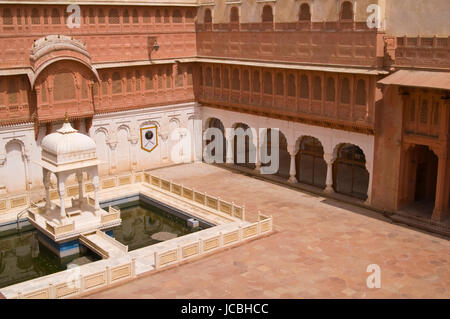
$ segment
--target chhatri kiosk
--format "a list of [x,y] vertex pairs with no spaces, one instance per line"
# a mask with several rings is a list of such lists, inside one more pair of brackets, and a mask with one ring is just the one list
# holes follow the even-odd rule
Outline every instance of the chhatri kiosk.
[[[44,137],[42,141],[42,158],[37,163],[43,167],[43,179],[46,196],[45,206],[33,207],[28,210],[28,219],[39,231],[39,240],[62,258],[79,252],[79,238],[86,234],[101,230],[107,230],[121,224],[120,211],[112,208],[108,212],[99,207],[98,188],[99,183],[98,170],[99,161],[96,154],[96,144],[89,136],[80,133],[72,127],[67,118],[61,129]],[[70,197],[66,195],[66,181],[74,173],[78,179],[78,196]],[[58,200],[52,201],[50,194],[50,174],[56,175]],[[85,196],[85,187],[83,181],[83,172],[91,178],[93,187],[93,194]]]

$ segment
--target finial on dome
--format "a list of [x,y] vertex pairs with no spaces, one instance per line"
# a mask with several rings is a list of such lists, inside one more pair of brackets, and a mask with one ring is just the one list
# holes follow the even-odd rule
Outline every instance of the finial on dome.
[[66,110],[65,115],[65,123],[69,123],[69,120],[68,113]]

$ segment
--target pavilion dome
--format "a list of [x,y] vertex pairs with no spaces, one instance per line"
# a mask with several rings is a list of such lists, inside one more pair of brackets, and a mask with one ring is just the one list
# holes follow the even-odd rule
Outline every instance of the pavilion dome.
[[60,129],[55,132],[48,135],[43,138],[41,146],[42,148],[42,160],[46,161],[54,165],[66,164],[89,160],[97,159],[96,150],[96,144],[94,140],[88,136],[80,133],[72,127],[67,120]]

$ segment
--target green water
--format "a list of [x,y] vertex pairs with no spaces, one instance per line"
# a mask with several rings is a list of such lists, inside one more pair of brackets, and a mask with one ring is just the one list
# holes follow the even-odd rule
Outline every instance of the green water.
[[137,249],[161,242],[162,240],[157,240],[151,237],[159,233],[170,233],[166,235],[173,237],[178,237],[204,229],[200,227],[193,229],[189,228],[183,219],[167,213],[160,209],[142,202],[137,201],[118,206],[121,211],[122,224],[113,230],[114,238],[123,244],[128,246],[129,251]]
[[77,258],[83,256],[87,257],[91,262],[100,258],[89,252],[82,254],[77,254],[70,256],[61,259],[37,240],[37,231],[33,230],[31,231],[22,231],[19,235],[17,232],[6,236],[0,237],[0,288],[54,273],[67,269],[67,264]]

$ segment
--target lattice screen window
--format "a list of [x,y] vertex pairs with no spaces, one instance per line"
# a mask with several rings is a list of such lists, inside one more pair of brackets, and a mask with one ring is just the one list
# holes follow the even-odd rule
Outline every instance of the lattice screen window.
[[162,22],[161,13],[159,9],[157,9],[155,15],[155,21],[156,23],[160,23]]
[[102,96],[107,96],[108,94],[108,79],[106,75],[102,77],[101,87],[102,89]]
[[366,85],[364,80],[363,79],[359,79],[357,83],[356,94],[356,104],[361,105],[365,105],[366,103]]
[[52,8],[51,21],[52,19],[52,24],[59,24],[61,23],[60,19],[60,15],[58,11],[58,9],[54,8],[53,10]]
[[267,5],[263,7],[262,20],[262,22],[273,22],[273,16],[272,7],[269,5]]
[[300,85],[300,98],[310,99],[309,98],[309,85],[308,76],[304,74],[301,76]]
[[303,3],[300,7],[299,16],[299,20],[302,21],[310,21],[311,19],[310,7],[307,3]]
[[181,10],[175,9],[173,12],[173,23],[182,23],[182,15],[180,11]]
[[439,103],[440,102],[436,101],[433,106],[433,123],[434,125],[438,125],[439,123]]
[[235,90],[240,90],[240,85],[239,70],[237,69],[233,69],[232,76],[232,89]]
[[127,74],[126,89],[127,94],[132,92],[132,75],[129,71]]
[[184,85],[184,68],[183,68],[180,66],[177,67],[177,72],[175,80],[175,87],[183,87]]
[[170,66],[168,69],[167,67],[166,74],[166,88],[172,88],[172,69]]
[[48,10],[46,9],[44,9],[43,14],[44,24],[47,25],[49,24]]
[[320,77],[319,76],[315,76],[314,78],[313,95],[313,99],[316,100],[321,100],[322,98],[322,82]]
[[350,102],[350,86],[348,78],[343,78],[341,82],[341,97],[340,99],[341,103],[349,104]]
[[282,73],[277,73],[276,84],[276,94],[279,95],[284,95],[284,78]]
[[60,73],[55,75],[53,83],[54,90],[53,88],[54,101],[74,100],[76,97],[74,79],[73,75],[70,73]]
[[83,76],[82,79],[82,85],[81,89],[82,93],[82,99],[88,99],[88,88],[87,81]]
[[328,77],[326,87],[326,101],[333,102],[335,101],[335,83],[334,78],[330,77]]
[[291,97],[294,97],[295,95],[295,90],[296,92],[295,85],[295,78],[294,74],[290,74],[288,75],[287,84],[287,95]]
[[95,15],[94,10],[95,9],[91,8],[89,10],[89,24],[95,24]]
[[420,123],[423,124],[427,124],[428,120],[428,100],[424,99],[422,102],[421,108],[420,111]]
[[32,10],[31,17],[32,24],[40,24],[40,19],[39,10],[37,8],[33,8]]
[[18,96],[19,92],[16,80],[11,80],[9,81],[8,82],[8,92],[7,90],[8,96],[8,104],[13,105],[18,104]]
[[152,90],[154,89],[153,78],[153,72],[150,70],[149,69],[146,73],[145,78],[145,89],[148,90]]
[[256,70],[253,73],[253,77],[252,86],[253,92],[260,92],[260,72]]
[[9,8],[5,8],[4,10],[3,8],[3,24],[6,25],[12,25],[13,23],[13,19],[11,11]]
[[17,24],[20,25],[22,24],[21,10],[19,9],[17,9],[17,16],[16,14]]
[[122,82],[121,75],[119,72],[115,72],[114,74],[113,72],[112,83],[112,93],[115,94],[121,94],[122,92]]
[[117,9],[112,9],[109,11],[109,15],[108,22],[110,24],[119,24],[120,22],[119,14]]
[[249,91],[250,88],[249,71],[245,69],[242,74],[242,89],[245,91]]
[[170,23],[170,14],[168,9],[165,9],[164,12],[164,23]]
[[163,89],[163,73],[162,69],[159,69],[158,72],[158,80],[157,78],[158,85],[158,89],[161,89],[159,90]]
[[129,14],[128,10],[124,10],[123,15],[123,23],[124,23],[128,24],[130,20]]
[[191,66],[190,65],[187,69],[187,86],[192,86],[193,84],[193,71]]
[[148,10],[145,10],[143,16],[143,22],[146,23],[150,23],[150,14]]
[[232,7],[230,13],[230,22],[235,23],[239,23],[239,15],[238,8],[236,7]]
[[342,4],[341,11],[341,19],[344,20],[353,20],[353,6],[351,2],[347,1],[346,1]]
[[212,23],[212,14],[210,9],[206,9],[204,13],[204,23]]
[[141,75],[139,70],[137,70],[135,74],[136,82],[136,90],[138,93],[141,89]]
[[47,103],[47,91],[46,82],[44,82],[46,81],[42,82],[41,89],[41,98],[43,103]]
[[272,80],[272,74],[269,72],[265,72],[264,75],[264,93],[267,94],[273,94],[273,90],[272,85],[273,87]]
[[410,103],[410,111],[409,109],[410,115],[410,122],[414,122],[415,120],[416,109],[415,105],[415,101],[413,98]]
[[229,89],[229,72],[228,68],[225,67],[223,70],[223,88],[228,89]]
[[188,10],[186,11],[186,15],[185,17],[186,23],[194,23],[194,14],[192,10]]
[[103,10],[101,9],[100,8],[98,15],[98,21],[100,24],[104,24],[105,22],[105,15]]
[[139,23],[139,19],[138,12],[135,8],[133,11],[133,23]]

